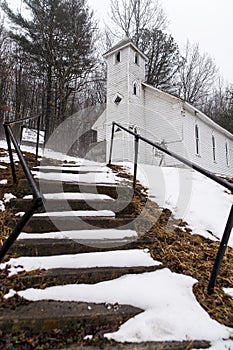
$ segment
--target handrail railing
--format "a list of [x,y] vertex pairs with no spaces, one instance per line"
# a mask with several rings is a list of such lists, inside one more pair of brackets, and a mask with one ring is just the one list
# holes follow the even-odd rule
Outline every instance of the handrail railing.
[[35,181],[26,161],[21,150],[17,141],[11,129],[11,125],[21,121],[10,122],[4,123],[4,128],[6,136],[6,139],[8,147],[11,165],[13,180],[15,182],[17,181],[12,150],[11,146],[11,142],[13,143],[15,150],[17,154],[23,170],[30,186],[32,190],[33,195],[33,199],[31,207],[22,217],[18,222],[15,227],[6,240],[3,244],[0,250],[0,263],[10,248],[16,240],[24,227],[37,209],[43,205],[43,198]]
[[[37,119],[37,132],[36,149],[35,158],[38,159],[39,147],[40,126],[41,122],[41,117],[40,115],[38,116],[23,118],[16,120],[12,120],[4,123],[4,127],[9,154],[11,167],[12,175],[14,183],[16,183],[17,179],[16,178],[16,174],[15,170],[13,157],[11,145],[9,134],[11,134],[11,138],[12,142],[13,143],[15,148],[19,148],[19,146],[15,138],[13,137],[12,139],[13,134],[11,128],[8,127],[13,125],[21,123],[25,121]],[[24,162],[25,161],[23,155],[22,156],[22,162]],[[18,155],[20,158],[19,154]]]
[[[166,154],[176,159],[182,163],[204,175],[209,178],[233,192],[233,184],[224,179],[219,177],[198,165],[175,153],[161,146],[160,144],[153,142],[134,131],[130,130],[123,126],[113,121],[112,125],[112,129],[110,149],[109,160],[109,165],[111,165],[112,161],[113,144],[114,138],[115,126],[132,135],[135,139],[135,147],[134,164],[133,187],[135,190],[137,178],[137,167],[138,161],[139,143],[139,139]],[[208,290],[208,293],[213,293],[215,285],[219,271],[227,246],[233,226],[233,205],[232,205],[226,225],[219,248],[212,270],[207,290]]]

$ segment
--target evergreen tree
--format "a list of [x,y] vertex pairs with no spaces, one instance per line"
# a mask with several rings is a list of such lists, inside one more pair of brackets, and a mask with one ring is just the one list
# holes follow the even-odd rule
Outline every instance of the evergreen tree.
[[169,35],[160,30],[155,29],[149,30],[150,29],[145,29],[140,31],[138,46],[144,54],[148,57],[147,68],[147,82],[152,85],[158,88],[172,92],[173,92],[173,85],[175,85],[175,80],[176,74],[182,62],[178,47],[171,35]]
[[19,13],[14,13],[9,7],[6,1],[1,4],[2,8],[7,15],[14,27],[10,33],[11,38],[17,43],[17,47],[24,59],[24,63],[30,64],[35,78],[40,79],[46,84],[46,116],[45,121],[47,136],[52,132],[54,128],[66,117],[66,112],[67,102],[71,93],[75,90],[79,91],[85,84],[88,74],[93,70],[96,63],[94,55],[94,46],[93,41],[96,28],[92,15],[86,3],[86,0],[23,0],[23,3],[30,15],[26,17]]

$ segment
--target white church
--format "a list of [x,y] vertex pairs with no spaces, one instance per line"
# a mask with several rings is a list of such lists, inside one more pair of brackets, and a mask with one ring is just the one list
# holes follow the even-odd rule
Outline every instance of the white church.
[[[106,109],[91,128],[97,133],[97,142],[103,142],[106,146],[106,161],[108,158],[110,145],[112,122],[114,121],[131,130],[135,130],[143,136],[182,156],[214,173],[232,176],[233,172],[233,135],[215,123],[203,113],[185,101],[168,93],[164,92],[145,83],[146,77],[145,70],[147,58],[130,40],[124,39],[103,55],[107,62],[107,102]],[[116,127],[114,138],[113,155],[113,161],[132,161],[134,157],[134,137]],[[182,165],[176,160],[163,154],[150,146],[140,142],[139,149],[139,162],[163,166]]]

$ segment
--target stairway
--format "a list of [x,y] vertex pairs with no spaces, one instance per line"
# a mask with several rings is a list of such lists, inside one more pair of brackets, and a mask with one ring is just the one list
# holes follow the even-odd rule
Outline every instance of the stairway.
[[[138,223],[134,209],[132,188],[129,184],[118,183],[114,180],[109,181],[109,176],[113,174],[105,167],[97,167],[94,163],[82,166],[64,164],[43,166],[33,169],[33,173],[44,196],[44,206],[32,218],[9,252],[10,259],[7,263],[10,267],[9,283],[15,285],[19,291],[31,288],[39,289],[60,285],[87,284],[94,284],[115,279],[126,275],[138,274],[155,271],[163,268],[162,264],[155,261],[142,249],[144,241],[137,233]],[[4,332],[16,333],[27,329],[33,334],[40,332],[50,332],[55,329],[75,329],[80,326],[88,329],[88,334],[95,334],[97,329],[104,329],[107,333],[117,330],[121,324],[144,311],[137,307],[130,305],[96,303],[52,300],[41,300],[37,301],[23,301],[13,309],[8,307],[0,311],[0,329]],[[18,185],[21,197],[12,199],[10,205],[16,216],[13,221],[9,220],[8,225],[14,226],[15,220],[19,220],[22,213],[28,210],[32,197],[26,180],[21,180]],[[157,343],[143,343],[139,345],[114,345],[113,349],[175,349],[180,350],[188,348],[190,342],[159,342]],[[193,348],[199,346],[206,348],[210,345],[205,342],[192,342]],[[82,349],[82,347],[75,347],[71,349]],[[106,349],[113,348],[108,345]],[[49,259],[49,269],[47,266]]]

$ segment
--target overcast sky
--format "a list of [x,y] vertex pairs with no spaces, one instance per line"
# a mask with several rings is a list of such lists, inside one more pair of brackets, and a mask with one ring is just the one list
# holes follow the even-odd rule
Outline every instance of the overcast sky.
[[[220,70],[220,74],[230,83],[233,83],[233,0],[159,0],[166,13],[169,21],[169,30],[180,47],[185,44],[187,39],[189,39],[191,43],[199,43],[201,52],[207,52],[215,61]],[[110,0],[88,0],[91,8],[94,9],[99,18],[104,19],[110,11]]]
[[[215,61],[220,70],[220,74],[230,83],[233,83],[233,0],[159,0],[166,13],[169,21],[169,31],[181,48],[185,43],[188,38],[191,43],[199,43],[201,52],[207,52]],[[103,23],[103,20],[108,21],[108,15],[110,12],[110,0],[88,0],[90,6],[94,11],[97,18]],[[20,3],[20,0],[7,0],[15,6]]]

